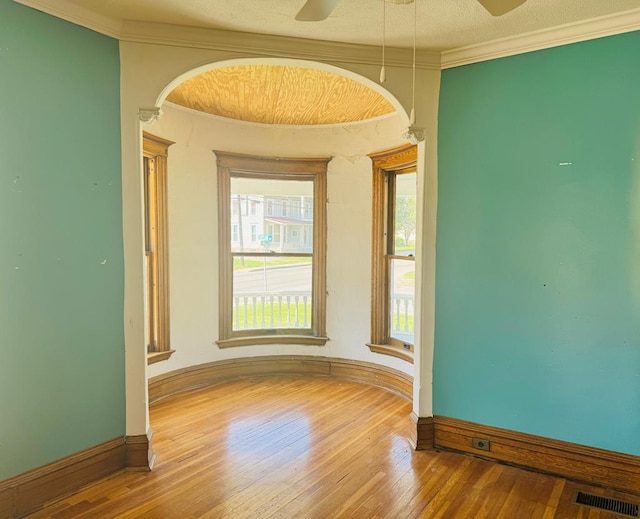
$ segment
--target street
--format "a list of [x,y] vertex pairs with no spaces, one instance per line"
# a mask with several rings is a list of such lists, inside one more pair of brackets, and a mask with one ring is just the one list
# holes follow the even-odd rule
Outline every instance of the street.
[[266,288],[265,285],[265,269],[257,267],[257,268],[244,269],[235,271],[234,276],[234,294],[247,293],[272,292],[283,292],[290,293],[294,291],[305,291],[310,293],[312,285],[311,281],[312,269],[311,263],[289,265],[274,267],[266,267]]
[[[294,291],[302,291],[311,292],[311,284],[312,268],[311,263],[280,266],[266,268],[266,289],[265,285],[265,269],[259,267],[234,271],[234,294],[269,292],[283,292],[290,293]],[[414,262],[396,261],[396,280],[395,288],[396,293],[412,293],[413,280],[409,281],[404,279],[405,274],[415,269]]]

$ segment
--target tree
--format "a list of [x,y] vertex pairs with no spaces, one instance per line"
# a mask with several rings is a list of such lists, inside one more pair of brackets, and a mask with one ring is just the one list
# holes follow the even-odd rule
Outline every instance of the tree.
[[416,196],[405,195],[396,197],[395,214],[395,230],[396,234],[400,233],[404,238],[407,246],[411,237],[415,233],[416,227]]

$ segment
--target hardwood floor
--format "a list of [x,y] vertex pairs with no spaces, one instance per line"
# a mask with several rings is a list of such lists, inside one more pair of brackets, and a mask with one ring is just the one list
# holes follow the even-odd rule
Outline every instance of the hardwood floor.
[[399,396],[378,388],[326,378],[293,376],[238,380],[170,397],[151,406],[151,418],[157,462],[152,473],[121,472],[27,517],[32,519],[161,518],[179,519],[306,518],[500,518],[511,519],[550,518],[614,519],[622,516],[572,504],[576,491],[581,490],[638,502],[640,499],[451,452],[413,451],[408,442],[410,404]]

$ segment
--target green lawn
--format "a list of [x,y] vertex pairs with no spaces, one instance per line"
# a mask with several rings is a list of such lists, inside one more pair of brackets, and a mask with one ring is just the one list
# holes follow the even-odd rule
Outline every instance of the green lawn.
[[[403,331],[405,326],[406,319],[404,314],[397,315],[399,314],[393,313],[391,319],[392,329],[397,329]],[[413,332],[414,330],[414,318],[411,314],[408,317],[408,331]]]
[[[285,328],[304,327],[304,318],[303,314],[306,306],[306,328],[311,327],[312,304],[309,302],[305,304],[301,302],[297,304],[275,303],[267,302],[264,303],[240,305],[233,308],[233,329],[237,330],[259,328]],[[405,324],[407,317],[403,314],[399,315],[395,313],[392,316],[392,329],[397,329],[404,331]],[[408,331],[412,332],[414,329],[414,316],[408,315]],[[296,315],[298,315],[299,326],[296,326]],[[245,329],[245,313],[248,325]]]

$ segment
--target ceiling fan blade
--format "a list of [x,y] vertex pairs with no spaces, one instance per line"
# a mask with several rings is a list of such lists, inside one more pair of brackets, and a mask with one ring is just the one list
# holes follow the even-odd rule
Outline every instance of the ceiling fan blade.
[[341,0],[307,0],[307,1],[295,17],[296,20],[301,21],[321,21],[326,19],[333,11],[340,1]]
[[477,0],[491,15],[496,16],[500,16],[509,12],[516,8],[525,2],[527,0]]

